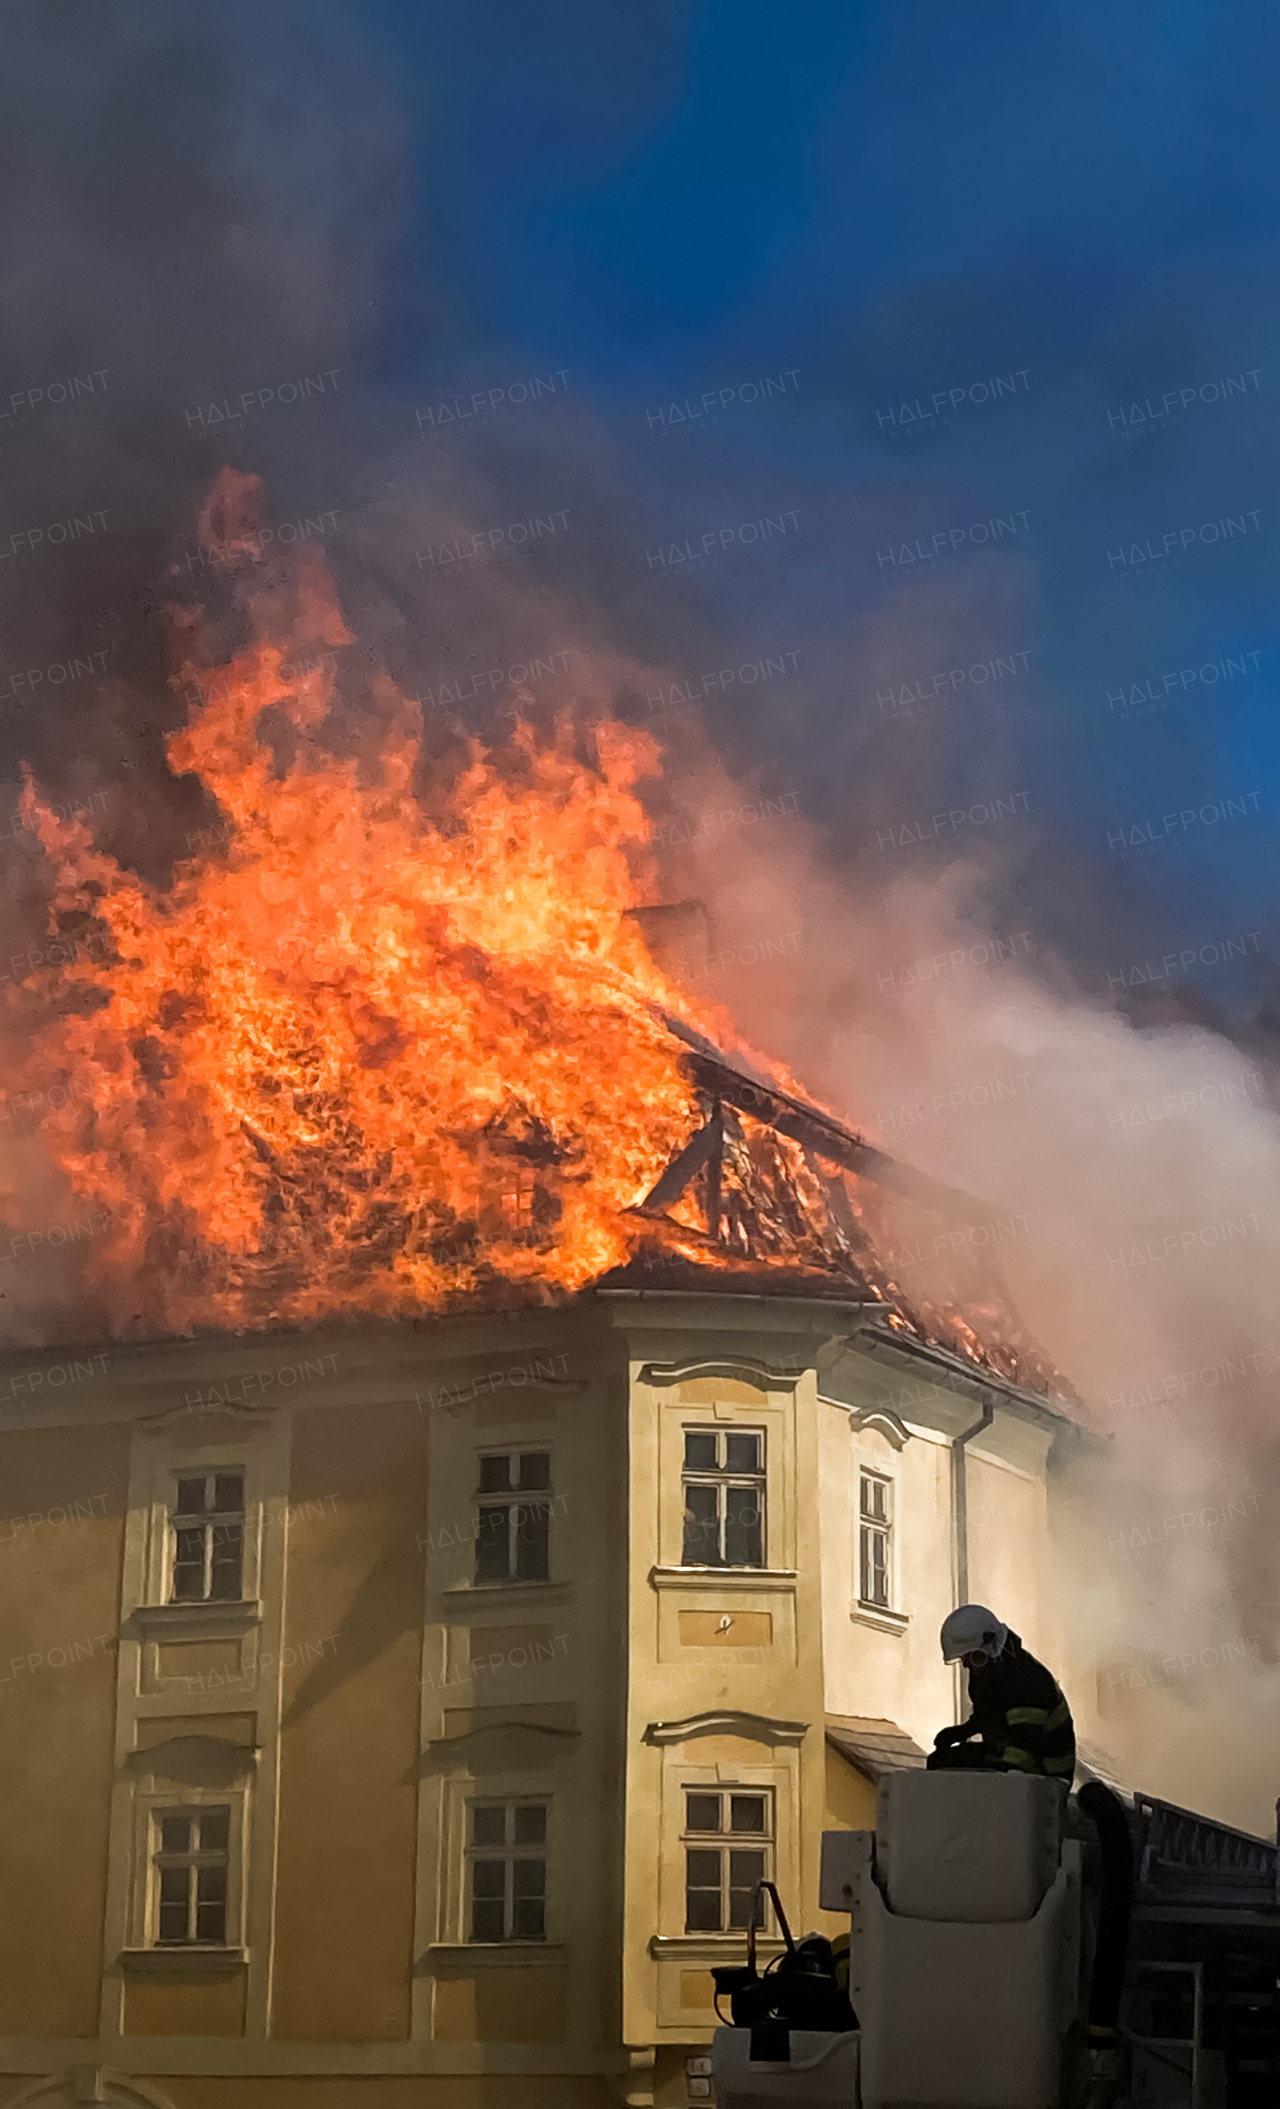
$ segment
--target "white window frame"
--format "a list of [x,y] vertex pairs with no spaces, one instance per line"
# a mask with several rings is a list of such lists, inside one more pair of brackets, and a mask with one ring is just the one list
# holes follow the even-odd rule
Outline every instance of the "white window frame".
[[[164,1554],[164,1603],[202,1604],[209,1607],[245,1602],[249,1594],[246,1588],[246,1570],[249,1563],[251,1524],[248,1464],[237,1461],[210,1465],[199,1463],[193,1466],[172,1468]],[[197,1521],[204,1531],[204,1570],[205,1592],[202,1596],[179,1598],[175,1595],[177,1560],[178,1518],[187,1513],[179,1508],[179,1483],[203,1477],[207,1490],[215,1485],[217,1478],[235,1474],[241,1479],[241,1509],[237,1511],[208,1511]],[[212,1541],[217,1519],[239,1516],[241,1530],[240,1589],[236,1598],[217,1598],[208,1593],[212,1578]]]
[[511,1771],[457,1775],[445,1782],[443,1804],[443,1847],[433,1871],[439,1883],[437,1915],[438,1939],[448,1945],[486,1956],[498,1955],[499,1946],[470,1942],[468,1860],[469,1806],[476,1802],[542,1802],[548,1805],[545,1939],[537,1942],[502,1942],[501,1950],[518,1954],[540,1952],[563,1942],[559,1896],[559,1836],[557,1798],[564,1786],[545,1770]]
[[[898,1611],[898,1553],[897,1506],[898,1492],[896,1476],[877,1465],[870,1465],[859,1461],[857,1465],[857,1498],[855,1524],[856,1598],[859,1609],[871,1612],[892,1613]],[[864,1564],[864,1533],[874,1532],[883,1536],[885,1543],[884,1569],[888,1601],[883,1603],[863,1592]],[[877,1518],[867,1515],[863,1506],[863,1490],[868,1481],[885,1487],[887,1515],[882,1524]]]
[[[736,1840],[740,1849],[762,1852],[764,1867],[763,1880],[774,1882],[777,1846],[777,1795],[775,1787],[739,1781],[718,1781],[714,1782],[686,1782],[682,1789],[683,1801],[681,1839],[682,1856],[689,1850],[719,1851],[721,1862],[720,1892],[722,1920],[730,1914],[729,1857]],[[719,1795],[722,1816],[731,1815],[731,1796],[748,1796],[765,1802],[766,1828],[762,1833],[696,1832],[689,1830],[687,1809],[690,1795]],[[687,1926],[687,1905],[688,1887],[686,1861],[685,1878],[685,1933],[692,1937],[745,1937],[746,1929],[723,1925],[717,1929],[692,1929]],[[771,1930],[768,1899],[761,1899],[763,1913],[758,1929],[766,1933]]]
[[[155,1891],[155,1921],[152,1928],[153,1944],[168,1951],[190,1948],[226,1948],[230,1906],[229,1896],[231,1847],[230,1827],[235,1812],[229,1803],[181,1804],[166,1808],[157,1804],[152,1811],[151,1853]],[[177,1855],[165,1849],[163,1835],[165,1824],[176,1820],[187,1826],[203,1824],[206,1817],[214,1813],[226,1815],[228,1843],[220,1848],[192,1845],[188,1827],[188,1844]],[[200,1902],[198,1877],[204,1868],[220,1868],[225,1874],[221,1935],[215,1940],[203,1938],[199,1931]],[[185,1935],[181,1940],[166,1939],[162,1928],[164,1873],[175,1864],[186,1874]]]
[[[768,1879],[775,1881],[784,1900],[797,1890],[801,1877],[799,1748],[761,1752],[762,1762],[756,1765],[741,1757],[703,1764],[688,1761],[697,1753],[697,1739],[685,1746],[685,1759],[672,1754],[663,1767],[661,1848],[659,1874],[658,1927],[664,1941],[696,1944],[700,1953],[709,1946],[728,1961],[741,1959],[744,1933],[694,1934],[685,1933],[686,1895],[686,1791],[766,1793],[772,1797],[773,1838]],[[762,1937],[777,1940],[771,1913]]]
[[[134,1800],[133,1889],[129,1914],[130,1947],[166,1954],[216,1954],[241,1951],[244,1943],[244,1903],[246,1886],[249,1789],[247,1784],[208,1788],[157,1782],[152,1788],[137,1793]],[[160,1884],[156,1856],[160,1834],[159,1819],[164,1814],[197,1811],[207,1808],[229,1808],[225,1944],[160,1942],[159,1936]]]
[[[545,1440],[514,1439],[503,1443],[485,1444],[476,1450],[474,1506],[476,1513],[476,1548],[479,1542],[479,1517],[485,1509],[509,1503],[506,1575],[479,1580],[475,1572],[479,1552],[474,1549],[468,1583],[478,1589],[518,1589],[544,1587],[555,1579],[554,1493],[556,1473],[556,1457],[553,1445]],[[547,1541],[547,1573],[545,1577],[521,1577],[514,1571],[517,1527],[515,1515],[521,1504],[546,1507],[548,1514]],[[481,1460],[491,1457],[505,1457],[516,1464],[522,1455],[547,1457],[547,1486],[539,1489],[480,1490]]]
[[267,1549],[262,1540],[269,1491],[273,1501],[288,1503],[287,1479],[282,1481],[268,1433],[254,1428],[212,1441],[179,1447],[178,1442],[150,1439],[142,1466],[149,1482],[140,1505],[147,1520],[143,1537],[130,1542],[124,1609],[162,1607],[176,1617],[193,1616],[198,1609],[211,1616],[235,1609],[235,1599],[189,1599],[175,1604],[172,1593],[176,1540],[173,1527],[179,1479],[233,1472],[243,1473],[244,1526],[240,1604],[252,1603],[260,1599]]
[[[769,1561],[769,1449],[767,1428],[762,1423],[699,1419],[682,1422],[680,1434],[681,1541],[679,1562],[691,1572],[765,1572]],[[685,1562],[683,1520],[686,1488],[692,1485],[715,1485],[719,1491],[718,1518],[720,1545],[724,1546],[725,1498],[735,1487],[749,1484],[754,1489],[760,1522],[760,1560],[748,1566],[729,1566],[728,1562],[712,1563]],[[759,1443],[760,1468],[757,1473],[733,1472],[726,1466],[703,1471],[685,1465],[686,1437],[692,1434],[713,1436],[717,1442],[717,1454],[727,1454],[728,1439],[734,1436],[753,1435]]]
[[[480,1791],[467,1794],[464,1811],[462,1929],[464,1942],[472,1948],[545,1948],[551,1937],[549,1930],[553,1801],[549,1793],[515,1794]],[[540,1860],[543,1867],[543,1932],[539,1937],[505,1932],[499,1941],[485,1941],[472,1937],[472,1867],[477,1859],[500,1859],[508,1871],[504,1891],[504,1924],[511,1925],[514,1918],[514,1891],[511,1871],[517,1861]],[[521,1807],[541,1807],[545,1812],[544,1835],[540,1846],[522,1847],[513,1841],[496,1847],[472,1844],[473,1812],[480,1808],[500,1807],[507,1813]]]

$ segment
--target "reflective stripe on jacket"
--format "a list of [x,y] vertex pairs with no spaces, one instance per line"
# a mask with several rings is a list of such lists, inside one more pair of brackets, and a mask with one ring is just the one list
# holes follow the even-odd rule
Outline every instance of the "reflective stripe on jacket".
[[1070,1783],[1075,1771],[1075,1734],[1069,1705],[1051,1672],[1023,1647],[1018,1635],[1010,1632],[1004,1651],[994,1662],[968,1673],[972,1718],[965,1726],[971,1734],[980,1734],[989,1753],[1006,1765],[1026,1772],[1060,1777]]

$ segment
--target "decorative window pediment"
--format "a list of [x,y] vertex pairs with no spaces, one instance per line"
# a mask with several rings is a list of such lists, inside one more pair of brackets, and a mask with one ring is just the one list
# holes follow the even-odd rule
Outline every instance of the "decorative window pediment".
[[901,1451],[910,1438],[910,1432],[896,1415],[884,1408],[873,1407],[862,1411],[856,1410],[849,1412],[850,1429],[856,1434],[870,1429],[883,1436],[895,1450]]
[[794,1390],[805,1372],[800,1369],[781,1369],[751,1356],[720,1356],[711,1358],[697,1358],[672,1364],[650,1363],[643,1366],[639,1381],[654,1385],[672,1384],[695,1379],[735,1380],[756,1386],[763,1391],[782,1389]]
[[696,1715],[683,1720],[649,1723],[644,1734],[644,1740],[651,1745],[666,1746],[683,1743],[708,1735],[733,1735],[774,1747],[781,1745],[799,1746],[808,1732],[810,1724],[761,1716],[754,1713],[731,1710],[720,1710]]

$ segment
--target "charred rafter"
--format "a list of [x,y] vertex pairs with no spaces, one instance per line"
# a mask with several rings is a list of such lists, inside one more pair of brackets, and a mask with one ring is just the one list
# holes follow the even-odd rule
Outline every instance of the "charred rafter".
[[[707,1227],[698,1236],[717,1249],[744,1258],[754,1255],[850,1271],[857,1233],[838,1172],[828,1179],[810,1158],[790,1148],[787,1140],[757,1121],[745,1124],[733,1107],[716,1098],[704,1102],[706,1120],[669,1164],[636,1212],[658,1218],[687,1191],[696,1187]],[[846,1235],[831,1200],[838,1186],[853,1235]],[[813,1186],[808,1194],[800,1191],[806,1176]]]
[[689,1070],[701,1091],[798,1143],[806,1152],[862,1176],[943,1214],[971,1210],[973,1199],[895,1161],[829,1115],[740,1070],[707,1040],[672,1014],[659,1010],[663,1024],[690,1049]]

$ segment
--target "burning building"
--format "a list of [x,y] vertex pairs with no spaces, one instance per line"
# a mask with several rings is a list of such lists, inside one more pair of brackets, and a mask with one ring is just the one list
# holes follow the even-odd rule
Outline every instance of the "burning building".
[[[4,1367],[7,1600],[5,1920],[0,2067],[6,2105],[94,2100],[175,2109],[305,2105],[686,2103],[704,2098],[713,1962],[737,1955],[751,1886],[768,1873],[814,1924],[823,1823],[864,1821],[882,1768],[912,1762],[957,1700],[935,1634],[957,1594],[1012,1604],[1032,1646],[1061,1660],[1050,1573],[1055,1470],[1080,1438],[1069,1384],[1029,1340],[1001,1289],[992,1249],[1017,1228],[906,1172],[743,1046],[664,969],[638,784],[655,759],[648,740],[618,724],[517,726],[502,757],[457,739],[429,757],[412,709],[376,681],[377,754],[331,722],[350,639],[318,563],[271,575],[253,543],[248,484],[225,478],[204,521],[205,540],[242,559],[253,637],[221,660],[191,623],[176,679],[201,698],[169,752],[223,816],[160,890],[27,789],[22,813],[57,955],[6,992],[11,1118],[7,1302],[19,1312]],[[37,1353],[20,1317],[47,1254],[70,1266]]]

